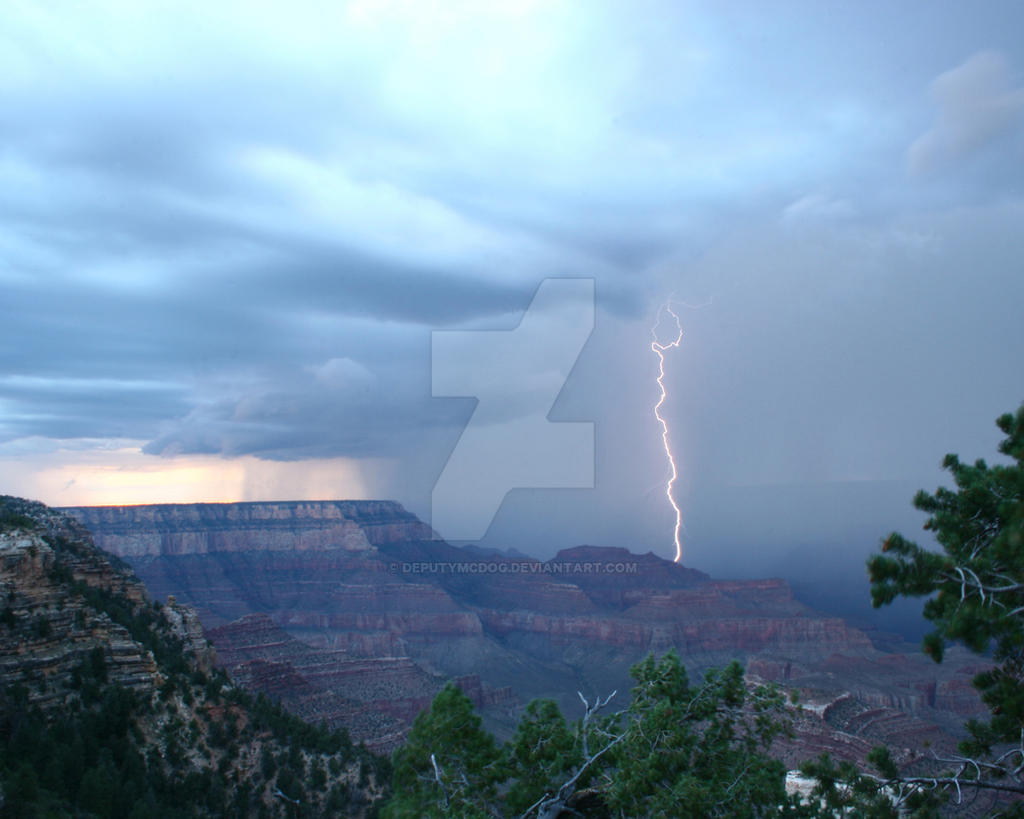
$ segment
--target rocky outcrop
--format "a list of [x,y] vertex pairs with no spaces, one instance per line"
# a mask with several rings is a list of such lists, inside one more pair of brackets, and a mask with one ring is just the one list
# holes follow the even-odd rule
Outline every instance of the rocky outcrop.
[[[96,549],[87,530],[72,519],[40,504],[4,497],[0,501],[7,515],[19,509],[25,525],[11,526],[0,533],[0,595],[3,624],[0,628],[0,677],[6,685],[26,685],[30,702],[43,708],[64,707],[77,698],[83,669],[97,669],[101,659],[105,682],[132,690],[146,698],[165,680],[151,651],[134,638],[124,623],[129,615],[125,606],[151,607],[151,601],[144,586],[127,564]],[[201,669],[210,670],[216,660],[194,608],[170,598],[159,610],[156,622],[172,639],[177,639]],[[121,623],[112,619],[111,613],[123,619]]]
[[[311,766],[331,770],[345,791],[333,793],[335,805],[330,807],[326,781],[305,790],[303,816],[337,815],[343,803],[346,815],[364,816],[380,791],[379,760],[353,745],[346,735],[303,724],[271,702],[255,700],[213,667],[215,656],[194,609],[170,597],[165,605],[154,602],[128,565],[97,548],[82,525],[38,503],[0,495],[0,726],[5,736],[17,735],[18,758],[5,760],[3,775],[7,782],[12,764],[38,773],[30,789],[21,789],[11,807],[19,815],[174,815],[183,804],[193,816],[231,815],[269,815],[278,809],[280,788],[289,786]],[[106,793],[119,792],[119,808],[98,807],[88,788],[101,781]],[[58,758],[73,758],[74,765],[53,767]],[[329,685],[344,685],[347,678],[331,677]]]
[[75,698],[81,669],[98,657],[102,662],[107,680],[148,697],[160,680],[153,656],[130,636],[128,630],[88,603],[83,595],[75,593],[71,585],[75,580],[99,592],[110,590],[139,599],[144,593],[140,583],[129,574],[117,571],[98,556],[83,549],[75,553],[55,546],[41,533],[18,530],[0,533],[0,596],[3,607],[0,631],[0,678],[6,686],[25,685],[30,702],[46,709],[67,707]]
[[168,595],[164,609],[164,615],[170,630],[195,657],[198,665],[204,672],[212,669],[216,662],[216,654],[206,637],[205,631],[195,610],[190,606],[179,604],[173,595]]
[[[987,710],[970,680],[983,668],[964,648],[952,647],[947,652],[946,661],[938,664],[922,655],[865,653],[857,656],[834,654],[817,663],[781,662],[769,656],[754,657],[747,665],[748,678],[777,682],[798,693],[807,713],[816,714],[823,725],[803,723],[810,736],[839,733],[828,741],[842,744],[844,736],[867,738],[895,749],[908,749],[904,755],[908,761],[914,757],[909,749],[922,749],[927,745],[952,751],[955,747],[954,737],[962,736],[965,719],[983,717]],[[860,761],[860,750],[854,742],[840,757]],[[804,738],[797,745],[818,749],[814,741]]]

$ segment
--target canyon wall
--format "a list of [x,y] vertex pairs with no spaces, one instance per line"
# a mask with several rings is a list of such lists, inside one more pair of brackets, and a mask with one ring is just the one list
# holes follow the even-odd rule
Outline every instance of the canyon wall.
[[534,697],[552,697],[570,713],[581,687],[587,695],[630,688],[628,669],[649,652],[677,651],[692,673],[738,658],[762,678],[841,694],[848,687],[865,707],[957,712],[958,719],[978,709],[967,675],[918,664],[896,667],[859,631],[837,618],[823,616],[800,603],[784,580],[722,581],[652,555],[586,545],[562,551],[549,561],[457,548],[434,537],[430,529],[396,503],[384,501],[326,501],[83,508],[67,510],[90,528],[98,544],[128,560],[158,598],[170,595],[195,607],[225,666],[246,683],[285,699],[302,715],[348,725],[355,736],[383,748],[392,745],[445,679],[466,679],[492,728],[513,724],[517,706]]
[[101,548],[123,557],[198,555],[242,551],[369,551],[381,543],[432,538],[431,529],[394,502],[382,501],[303,501],[272,503],[259,502],[249,503],[171,504],[93,507],[68,507],[63,510],[82,522],[97,538]]
[[[39,504],[3,496],[4,510],[22,511],[32,525],[0,532],[0,660],[0,677],[5,687],[25,685],[29,702],[44,710],[67,707],[70,693],[80,689],[82,669],[102,665],[105,680],[148,698],[163,679],[153,655],[101,607],[107,604],[122,612],[126,605],[150,607],[150,599],[143,584],[128,566],[96,549],[87,531],[79,524]],[[153,617],[188,648],[199,665],[209,669],[216,658],[192,609],[172,601]]]

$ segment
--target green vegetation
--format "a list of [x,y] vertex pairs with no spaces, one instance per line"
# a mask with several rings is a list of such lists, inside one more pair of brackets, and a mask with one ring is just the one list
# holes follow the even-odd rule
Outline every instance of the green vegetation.
[[785,766],[764,754],[774,738],[787,731],[782,694],[772,686],[747,689],[740,664],[734,662],[724,669],[709,671],[702,685],[692,688],[678,659],[671,654],[656,664],[652,656],[632,670],[636,681],[628,714],[628,730],[613,754],[614,774],[607,789],[607,802],[615,814],[627,816],[677,816],[681,805],[693,816],[759,816],[785,803]]
[[37,526],[36,522],[30,517],[12,509],[6,505],[0,504],[0,532],[4,532],[19,529],[35,530]]
[[[923,614],[935,627],[925,639],[924,650],[939,663],[947,643],[958,642],[992,661],[993,668],[976,676],[974,681],[991,713],[990,720],[968,722],[969,739],[960,745],[961,756],[945,760],[949,768],[935,786],[951,793],[977,789],[1024,795],[1024,404],[1015,413],[1002,415],[996,423],[1005,436],[998,449],[1011,463],[990,466],[982,459],[969,466],[952,454],[946,456],[942,465],[952,474],[956,489],[940,488],[932,495],[921,490],[914,498],[914,506],[929,515],[924,529],[933,532],[942,552],[925,549],[894,532],[883,542],[882,553],[868,561],[874,605],[885,605],[900,596],[928,596]],[[1017,810],[1002,815],[1024,816],[1024,805],[1018,803]],[[898,779],[890,768],[887,778]]]
[[[188,691],[196,702],[217,690],[204,704],[217,707],[217,714],[198,712],[190,728],[183,725],[187,712],[144,697],[129,689],[110,683],[103,648],[95,647],[83,659],[70,685],[80,693],[74,708],[48,715],[29,703],[29,689],[11,686],[0,698],[0,773],[4,789],[4,817],[86,816],[117,817],[276,816],[303,817],[349,814],[367,804],[360,790],[328,786],[325,763],[337,772],[354,762],[372,772],[376,779],[385,781],[391,772],[387,762],[353,745],[346,732],[308,724],[265,697],[228,686],[225,676],[193,671],[188,678],[176,679],[175,689]],[[267,808],[258,797],[266,786],[301,802],[299,806],[284,801]],[[235,763],[243,747],[252,748],[253,769],[245,774]],[[222,762],[222,766],[190,764],[202,753]],[[155,723],[164,725],[158,735],[147,734]]]
[[496,784],[505,777],[494,739],[482,729],[480,717],[474,713],[472,703],[460,689],[450,683],[435,698],[430,709],[418,715],[406,743],[394,755],[393,786],[396,794],[384,813],[384,817],[465,817],[488,816],[477,808],[494,800]]
[[611,698],[585,704],[585,715],[570,726],[552,700],[536,700],[528,706],[513,738],[500,747],[484,732],[468,698],[452,684],[445,688],[416,722],[406,745],[394,754],[393,796],[381,813],[391,819],[419,817],[554,817],[565,815],[596,817],[708,817],[813,816],[812,812],[785,795],[785,768],[765,753],[772,740],[787,730],[788,722],[782,696],[772,687],[748,687],[738,663],[707,674],[701,685],[691,685],[677,655],[671,651],[659,660],[651,656],[631,669],[635,684],[627,709],[604,715]]
[[[107,615],[115,623],[124,627],[135,641],[151,652],[162,672],[166,674],[179,675],[188,673],[191,666],[180,639],[163,626],[164,622],[158,607],[135,604],[130,600],[112,589],[91,586],[81,581],[70,580],[71,594],[81,596],[90,608]],[[62,564],[58,562],[54,570],[54,574],[61,574]]]

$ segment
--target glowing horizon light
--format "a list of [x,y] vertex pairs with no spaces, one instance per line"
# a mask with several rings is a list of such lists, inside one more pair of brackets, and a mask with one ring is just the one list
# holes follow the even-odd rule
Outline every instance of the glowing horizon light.
[[[658,356],[659,366],[657,381],[660,392],[659,398],[654,407],[654,414],[662,428],[662,438],[665,451],[671,469],[671,473],[666,485],[666,495],[675,513],[675,523],[673,537],[676,552],[673,562],[680,563],[682,555],[680,535],[682,523],[681,510],[673,495],[673,488],[678,476],[678,472],[669,441],[669,431],[667,422],[660,412],[667,395],[664,383],[665,372],[664,367],[665,358],[664,354],[666,350],[679,347],[683,336],[683,332],[678,315],[673,311],[669,300],[659,309],[656,322],[651,330],[652,338],[651,349]],[[677,334],[674,340],[666,344],[659,343],[657,332],[663,312],[667,312],[675,322]]]

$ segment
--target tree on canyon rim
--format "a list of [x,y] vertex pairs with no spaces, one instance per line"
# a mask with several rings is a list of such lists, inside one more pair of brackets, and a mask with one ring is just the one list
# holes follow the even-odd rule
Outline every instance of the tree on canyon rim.
[[584,702],[584,716],[568,724],[552,700],[537,700],[529,704],[514,736],[499,748],[484,731],[468,697],[452,685],[447,686],[415,723],[406,745],[394,754],[393,796],[381,813],[388,819],[420,817],[514,817],[552,819],[561,816],[613,817],[735,817],[739,819],[772,816],[806,817],[819,815],[785,794],[783,765],[765,754],[773,739],[786,731],[788,723],[782,696],[774,686],[748,687],[738,662],[708,673],[700,684],[691,684],[677,654],[670,652],[657,661],[652,655],[631,669],[635,682],[628,707],[616,713],[606,713],[613,696]]
[[[968,737],[960,746],[960,755],[944,760],[949,770],[939,779],[916,782],[911,778],[900,778],[882,754],[880,767],[893,783],[919,785],[943,790],[955,798],[965,790],[978,789],[1024,795],[1024,403],[1015,414],[1003,414],[995,423],[1006,436],[999,445],[999,452],[1010,459],[1011,463],[991,465],[980,459],[970,466],[951,453],[944,458],[943,467],[951,473],[956,489],[938,488],[933,495],[920,490],[914,498],[914,506],[929,515],[924,529],[933,532],[942,552],[925,549],[895,533],[884,540],[881,553],[868,561],[873,604],[878,608],[900,596],[927,597],[923,614],[935,626],[924,642],[924,651],[940,663],[945,645],[955,641],[992,660],[994,667],[974,677],[974,684],[991,713],[989,720],[972,720],[967,723]],[[1024,816],[1023,803],[1003,815]]]

